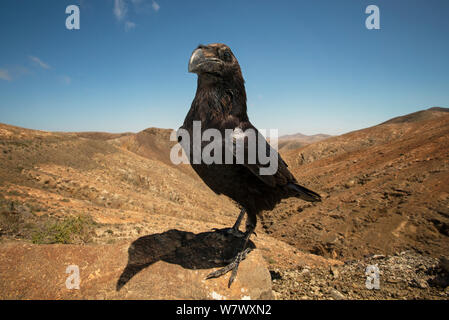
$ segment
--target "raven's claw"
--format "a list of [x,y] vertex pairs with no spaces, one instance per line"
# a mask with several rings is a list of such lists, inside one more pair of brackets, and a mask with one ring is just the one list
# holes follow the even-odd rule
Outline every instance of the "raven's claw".
[[232,262],[226,266],[209,274],[206,278],[207,279],[216,278],[221,276],[227,273],[232,270],[232,273],[228,283],[228,288],[229,288],[235,279],[237,274],[238,268],[241,261],[244,260],[249,252],[252,251],[252,248],[246,248],[246,249],[238,253]]

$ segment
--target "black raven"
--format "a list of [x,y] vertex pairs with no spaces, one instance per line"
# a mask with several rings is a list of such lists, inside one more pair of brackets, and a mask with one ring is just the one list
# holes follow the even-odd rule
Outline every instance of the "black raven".
[[[228,285],[231,285],[236,276],[239,263],[249,251],[246,247],[250,236],[255,230],[258,215],[264,210],[272,210],[283,198],[296,197],[312,202],[321,201],[320,195],[298,184],[295,178],[288,169],[287,165],[277,153],[270,146],[248,119],[244,81],[238,61],[228,46],[224,44],[217,43],[206,45],[199,45],[193,52],[189,61],[188,71],[197,74],[198,78],[196,95],[183,124],[180,128],[189,133],[190,141],[183,141],[178,132],[178,138],[188,157],[193,168],[202,180],[214,191],[218,194],[224,194],[238,203],[242,209],[236,222],[232,228],[228,229],[230,233],[244,237],[243,246],[231,264],[215,272],[209,274],[208,278],[218,277],[232,270]],[[208,129],[214,129],[221,134],[223,148],[222,163],[206,163],[202,160],[194,162],[195,146],[193,142],[194,138],[194,121],[199,124],[201,133]],[[271,151],[275,157],[277,170],[271,174],[261,174],[260,170],[267,167],[267,163],[261,163],[258,158],[254,163],[249,160],[248,137],[245,133],[249,131],[256,132],[257,148],[261,148],[260,141],[264,144],[265,156]],[[243,163],[236,161],[232,163],[226,162],[225,152],[231,150],[231,157],[235,161],[237,156],[236,151],[240,139],[243,143],[244,157]],[[243,235],[238,229],[245,212],[247,216],[246,231]],[[231,138],[232,144],[231,149],[225,145],[226,135],[228,131],[232,131]],[[199,145],[202,152],[208,143],[199,141]]]

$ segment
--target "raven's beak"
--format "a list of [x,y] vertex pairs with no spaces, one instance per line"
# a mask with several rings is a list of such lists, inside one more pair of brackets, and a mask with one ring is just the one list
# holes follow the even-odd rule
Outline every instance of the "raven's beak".
[[214,57],[208,50],[201,47],[194,50],[190,58],[188,68],[188,72],[200,74],[201,73],[220,73],[222,66],[222,61]]
[[202,49],[198,48],[199,49],[195,49],[190,58],[188,66],[188,72],[195,73],[197,72],[199,68],[198,68],[201,63],[205,62],[205,58]]

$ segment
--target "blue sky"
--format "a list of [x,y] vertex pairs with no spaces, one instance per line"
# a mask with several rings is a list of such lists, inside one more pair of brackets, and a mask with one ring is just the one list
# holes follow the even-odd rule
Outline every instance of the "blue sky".
[[[196,75],[187,73],[188,58],[199,43],[223,42],[229,45],[239,60],[246,83],[250,120],[259,128],[278,128],[281,134],[300,132],[307,134],[321,133],[338,134],[377,124],[392,117],[434,106],[449,107],[449,0],[413,0],[245,1],[93,0],[1,0],[0,8],[0,122],[36,129],[63,131],[83,131],[136,132],[148,127],[176,128],[181,125],[193,99],[196,88]],[[365,26],[365,8],[372,3],[380,8],[380,30],[368,30]],[[71,4],[80,5],[80,30],[67,30],[65,7]]]

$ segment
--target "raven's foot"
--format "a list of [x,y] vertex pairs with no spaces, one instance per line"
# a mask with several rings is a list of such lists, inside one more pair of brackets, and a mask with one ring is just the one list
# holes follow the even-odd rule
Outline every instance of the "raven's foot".
[[232,273],[230,278],[228,282],[228,288],[229,288],[235,279],[237,274],[238,268],[241,261],[245,259],[247,255],[252,249],[253,248],[246,248],[246,249],[238,253],[237,255],[231,263],[221,269],[220,269],[209,274],[206,278],[207,279],[216,278],[221,276],[227,273],[232,270]]
[[221,233],[225,235],[231,235],[235,237],[240,238],[244,237],[247,234],[242,232],[239,229],[239,227],[244,216],[246,212],[247,211],[243,208],[242,208],[238,217],[235,223],[232,228],[227,228],[223,229],[213,228],[214,231]]
[[233,227],[231,228],[226,228],[222,229],[214,228],[212,230],[219,233],[223,234],[226,236],[231,235],[237,238],[241,238],[245,236],[245,233]]

